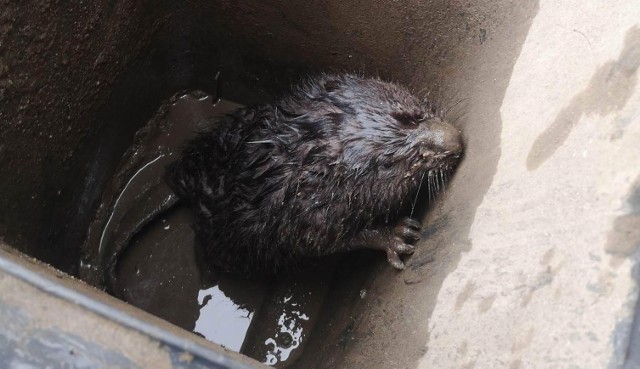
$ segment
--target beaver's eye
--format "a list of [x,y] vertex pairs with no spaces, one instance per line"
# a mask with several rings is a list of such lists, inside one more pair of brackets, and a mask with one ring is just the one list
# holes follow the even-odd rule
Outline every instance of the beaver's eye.
[[404,128],[411,129],[417,129],[420,119],[420,117],[410,113],[400,112],[395,112],[390,115]]

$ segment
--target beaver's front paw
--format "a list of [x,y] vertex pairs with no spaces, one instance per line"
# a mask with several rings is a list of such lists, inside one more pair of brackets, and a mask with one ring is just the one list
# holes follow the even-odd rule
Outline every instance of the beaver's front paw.
[[420,239],[421,223],[409,217],[405,217],[400,220],[393,229],[393,234],[386,249],[388,262],[396,269],[400,270],[404,269],[404,264],[398,254],[412,254],[415,250],[413,243]]

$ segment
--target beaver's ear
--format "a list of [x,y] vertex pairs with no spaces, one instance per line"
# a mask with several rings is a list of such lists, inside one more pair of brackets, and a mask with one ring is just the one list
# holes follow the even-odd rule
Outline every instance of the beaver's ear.
[[341,90],[345,83],[344,76],[339,75],[335,74],[323,74],[318,80],[318,84],[326,93],[330,93],[335,92]]
[[341,82],[336,79],[328,79],[323,82],[323,86],[326,92],[334,92],[339,90],[340,88],[340,83]]

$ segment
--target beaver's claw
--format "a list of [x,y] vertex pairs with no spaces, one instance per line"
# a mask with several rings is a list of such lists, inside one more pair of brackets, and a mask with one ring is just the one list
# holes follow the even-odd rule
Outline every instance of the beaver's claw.
[[420,222],[408,217],[406,217],[401,219],[393,229],[393,234],[390,238],[389,243],[386,249],[387,255],[387,259],[390,265],[399,270],[404,269],[404,264],[398,254],[412,254],[415,250],[415,246],[411,243],[413,243],[420,239],[420,234],[421,226]]

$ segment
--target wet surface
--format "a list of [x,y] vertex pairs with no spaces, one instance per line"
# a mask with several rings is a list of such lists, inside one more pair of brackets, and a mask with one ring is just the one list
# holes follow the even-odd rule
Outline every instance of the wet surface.
[[640,65],[640,28],[634,27],[628,31],[625,37],[624,47],[618,58],[601,66],[592,77],[587,88],[576,95],[567,106],[563,108],[551,125],[537,137],[527,157],[527,167],[529,171],[537,169],[561,147],[569,136],[573,128],[581,119],[584,115],[593,114],[604,115],[609,114],[622,108],[631,96],[637,83],[637,71]]
[[608,234],[605,249],[606,252],[614,256],[611,261],[611,266],[618,267],[624,259],[634,256],[640,248],[640,176],[635,179],[632,185],[630,192],[627,196],[626,203],[623,208],[626,213],[616,218],[611,229]]
[[125,154],[114,177],[103,193],[101,205],[91,225],[83,247],[83,253],[79,269],[80,278],[94,285],[106,285],[104,275],[113,280],[112,272],[117,258],[138,231],[158,215],[175,203],[176,197],[164,181],[165,166],[172,162],[186,140],[192,137],[210,121],[235,109],[239,105],[226,101],[217,102],[214,98],[198,90],[188,93],[176,95],[163,105],[149,123],[137,132],[135,142]]
[[220,274],[202,262],[201,248],[190,225],[190,213],[186,207],[176,206],[145,227],[133,240],[118,262],[113,293],[129,303],[232,350],[243,353],[262,362],[279,367],[286,367],[300,356],[311,331],[320,314],[327,293],[333,282],[334,260],[327,260],[272,279],[258,277],[250,279],[232,275]]
[[256,318],[253,334],[247,339],[243,353],[255,358],[267,364],[280,368],[286,367],[297,360],[300,356],[313,328],[320,316],[322,307],[332,285],[334,281],[335,268],[338,258],[331,258],[314,265],[308,265],[297,272],[284,275],[274,281],[269,295],[265,296],[264,307]]
[[335,257],[301,266],[298,270],[271,278],[260,276],[249,278],[218,273],[204,262],[202,249],[191,227],[191,213],[187,206],[179,202],[164,181],[165,167],[175,159],[185,141],[219,117],[236,109],[239,105],[223,100],[219,101],[201,91],[178,95],[162,106],[154,118],[138,132],[135,143],[126,153],[114,179],[103,196],[103,204],[92,225],[80,267],[82,278],[91,283],[104,286],[110,293],[133,305],[230,349],[277,367],[288,367],[301,355],[333,282],[335,266],[339,258]]
[[140,234],[135,237],[117,264],[115,283],[113,287],[113,293],[131,304],[235,351],[240,351],[255,315],[259,310],[265,295],[269,288],[268,280],[251,280],[217,274],[200,263],[200,247],[190,226],[190,213],[186,207],[178,206],[164,214],[146,227]]
[[151,223],[134,239],[118,262],[113,292],[125,301],[232,350],[241,352],[262,362],[279,367],[285,367],[297,359],[320,313],[326,295],[333,281],[333,260],[328,260],[294,273],[290,273],[273,280],[262,278],[249,279],[217,273],[202,262],[201,249],[189,224],[191,215],[185,207],[177,206]]

